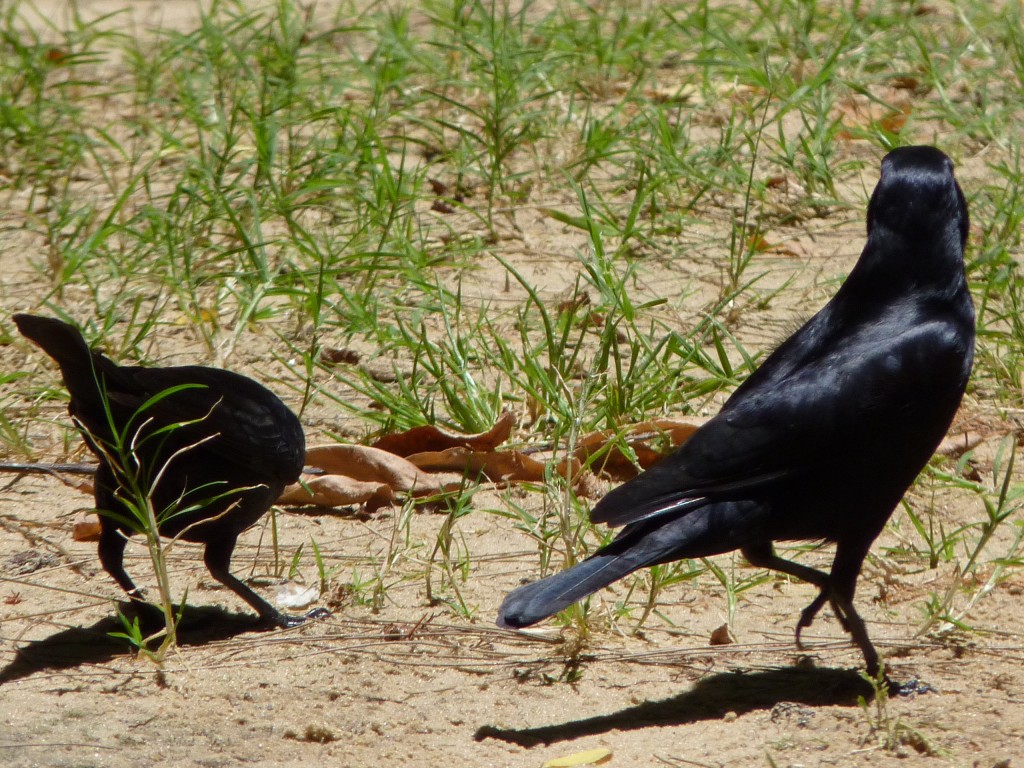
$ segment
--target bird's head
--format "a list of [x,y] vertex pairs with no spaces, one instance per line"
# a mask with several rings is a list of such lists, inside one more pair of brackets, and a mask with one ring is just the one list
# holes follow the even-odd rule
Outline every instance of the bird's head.
[[886,155],[882,162],[880,179],[868,205],[867,224],[869,237],[877,227],[903,237],[911,242],[930,243],[937,237],[958,236],[961,252],[966,243],[969,226],[968,210],[964,196],[954,177],[952,161],[942,151],[930,146],[908,146],[895,149]]

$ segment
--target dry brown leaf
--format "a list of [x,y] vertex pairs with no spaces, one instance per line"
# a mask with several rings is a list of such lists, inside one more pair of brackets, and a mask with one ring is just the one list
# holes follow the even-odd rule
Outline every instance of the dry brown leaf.
[[661,104],[682,103],[686,102],[699,103],[700,99],[700,93],[697,87],[688,83],[683,84],[663,85],[650,86],[644,90],[645,97],[654,102]]
[[608,490],[605,484],[600,481],[593,473],[589,472],[579,473],[574,484],[574,489],[578,496],[594,500],[601,498]]
[[746,245],[749,252],[756,253],[760,253],[772,250],[775,246],[768,241],[761,233],[754,233],[747,238]]
[[322,469],[329,475],[342,475],[357,480],[384,483],[396,492],[420,495],[438,492],[443,489],[443,483],[437,478],[422,471],[405,459],[390,452],[367,446],[347,444],[333,444],[307,448],[305,464]]
[[727,624],[723,624],[713,630],[709,638],[709,644],[714,646],[721,645],[733,644],[735,640]]
[[324,364],[331,365],[346,364],[353,365],[358,364],[361,358],[360,354],[354,349],[325,346],[320,351],[320,359]]
[[902,90],[919,91],[922,87],[921,81],[917,78],[912,76],[895,76],[890,81],[890,86],[898,90]]
[[[473,478],[482,476],[494,483],[529,482],[543,482],[546,478],[547,464],[519,451],[493,451],[485,452],[473,451],[463,448],[452,448],[444,451],[426,452],[408,457],[409,461],[425,471],[434,472],[447,471]],[[569,479],[579,479],[582,467],[580,461],[574,457],[561,460],[555,467],[555,472]]]
[[875,127],[893,133],[900,133],[912,111],[912,107],[907,103],[894,108],[884,103],[868,100],[864,97],[855,96],[839,102],[832,113],[844,127],[836,134],[843,140],[859,139],[865,130]]
[[583,466],[581,461],[575,455],[561,460],[555,467],[555,472],[570,481],[575,487],[579,487],[582,480],[588,475],[583,470]]
[[[432,427],[421,427],[380,442],[375,447],[339,444],[312,447],[307,450],[306,464],[324,470],[326,475],[308,480],[309,491],[297,486],[289,487],[279,503],[336,506],[364,503],[374,497],[380,505],[393,500],[379,489],[382,484],[389,492],[422,495],[439,492],[453,484],[430,473],[453,472],[463,477],[484,478],[494,483],[543,482],[547,476],[548,464],[518,451],[502,451],[480,448],[500,444],[511,432],[513,416],[506,412],[490,431],[476,435],[453,435]],[[626,427],[625,433],[642,466],[647,468],[661,458],[662,454],[647,443],[655,439],[666,440],[673,447],[680,445],[701,426],[702,420],[657,419]],[[582,472],[583,461],[606,446],[615,433],[601,432],[589,435],[580,442],[575,453],[558,462],[553,470],[576,484],[588,476]],[[614,447],[602,458],[599,469],[614,475],[636,475],[634,465]],[[379,447],[382,442],[403,451],[418,443],[448,446],[438,450],[425,450],[403,457]],[[372,487],[366,489],[354,481],[370,483]]]
[[898,134],[903,129],[912,109],[908,106],[904,106],[900,111],[890,113],[878,121],[879,126],[884,130],[890,133]]
[[[611,447],[592,467],[593,471],[618,479],[625,480],[636,476],[638,472],[636,464],[617,447]],[[638,444],[631,447],[641,468],[647,469],[661,459],[664,455],[643,444]]]
[[783,256],[798,258],[808,258],[811,252],[805,244],[798,238],[793,238],[776,245],[771,249],[771,253]]
[[286,487],[278,501],[279,504],[296,505],[313,505],[327,507],[340,507],[365,504],[369,512],[394,503],[395,495],[391,487],[385,483],[355,480],[342,475],[332,474],[310,478],[303,484],[296,483]]
[[65,475],[58,475],[58,478],[67,486],[77,491],[90,496],[94,496],[94,484],[91,477],[85,478],[70,477]]
[[514,424],[514,417],[511,412],[505,410],[491,429],[486,432],[472,435],[464,435],[447,432],[431,425],[417,427],[404,432],[385,436],[374,443],[372,447],[400,456],[406,457],[419,453],[435,451],[443,451],[450,448],[463,447],[479,451],[490,451],[507,440]]
[[568,297],[558,302],[556,309],[559,314],[568,313],[573,313],[577,310],[583,307],[588,306],[593,302],[588,292],[584,291],[573,291]]
[[101,529],[100,522],[94,515],[74,521],[72,528],[72,537],[74,541],[81,542],[89,542],[98,541]]
[[[673,449],[681,445],[707,421],[693,416],[684,420],[666,418],[647,421],[628,426],[622,433],[632,449],[641,467],[647,469],[667,454],[651,447],[648,443],[656,439],[666,440]],[[614,446],[591,467],[595,472],[608,474],[616,478],[627,479],[637,475],[635,464]],[[580,440],[574,453],[576,459],[582,463],[606,447],[616,434],[611,429],[589,434]]]
[[454,471],[469,477],[481,475],[494,482],[541,482],[545,476],[545,464],[517,451],[472,451],[465,448],[457,447],[441,451],[424,452],[408,457],[409,461],[424,471]]

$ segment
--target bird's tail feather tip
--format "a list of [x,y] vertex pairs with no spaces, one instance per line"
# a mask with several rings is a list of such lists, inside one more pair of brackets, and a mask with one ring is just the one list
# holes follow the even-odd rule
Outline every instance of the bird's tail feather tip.
[[514,629],[529,627],[557,613],[635,569],[635,564],[615,556],[601,557],[599,553],[568,569],[518,588],[506,596],[500,607],[497,621],[499,626]]
[[556,603],[552,604],[550,600],[545,599],[549,588],[549,579],[543,579],[520,587],[508,594],[500,605],[496,622],[499,627],[510,629],[522,629],[533,625],[556,613],[562,607]]
[[516,630],[529,626],[537,621],[530,621],[524,617],[520,606],[510,605],[507,597],[506,600],[499,609],[499,611],[496,621],[497,626],[504,629]]

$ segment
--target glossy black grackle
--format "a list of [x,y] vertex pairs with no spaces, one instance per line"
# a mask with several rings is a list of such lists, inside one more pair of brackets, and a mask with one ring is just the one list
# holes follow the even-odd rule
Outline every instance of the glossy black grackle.
[[200,366],[158,367],[121,366],[89,347],[76,327],[57,319],[17,313],[13,318],[20,332],[43,349],[59,365],[70,396],[69,411],[99,462],[95,482],[95,502],[100,514],[99,558],[104,568],[142,609],[151,609],[123,567],[126,536],[133,534],[129,504],[139,501],[132,484],[151,497],[161,535],[205,544],[204,561],[211,574],[255,609],[264,623],[285,627],[328,614],[320,608],[305,616],[291,616],[278,611],[230,572],[230,560],[239,534],[263,516],[287,484],[297,481],[304,465],[305,439],[299,420],[278,397],[256,381],[226,370]]
[[[719,413],[665,460],[607,494],[592,510],[591,521],[625,527],[611,543],[570,569],[512,591],[500,607],[498,624],[514,628],[530,626],[641,567],[739,549],[750,563],[789,574],[818,586],[819,594],[800,616],[796,640],[827,601],[863,654],[869,674],[878,673],[879,657],[853,604],[856,581],[869,547],[944,435],[960,403],[972,366],[975,333],[973,306],[965,278],[963,254],[969,227],[967,206],[948,157],[934,147],[916,146],[895,149],[882,160],[881,175],[867,210],[867,243],[858,262],[832,300],[772,353],[727,401]],[[837,544],[830,573],[782,559],[773,551],[773,541],[822,540]]]

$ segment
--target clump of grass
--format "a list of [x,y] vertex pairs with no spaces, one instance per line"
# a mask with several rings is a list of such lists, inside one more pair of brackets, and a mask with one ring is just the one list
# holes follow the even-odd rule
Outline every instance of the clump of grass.
[[868,702],[863,696],[858,696],[858,702],[872,735],[877,742],[877,746],[886,751],[895,753],[899,756],[907,756],[905,748],[910,747],[917,753],[930,756],[948,756],[948,752],[918,729],[912,726],[890,710],[890,682],[885,678],[884,671],[880,670],[878,676],[873,678],[861,672],[861,677],[870,684],[873,692],[872,700]]

